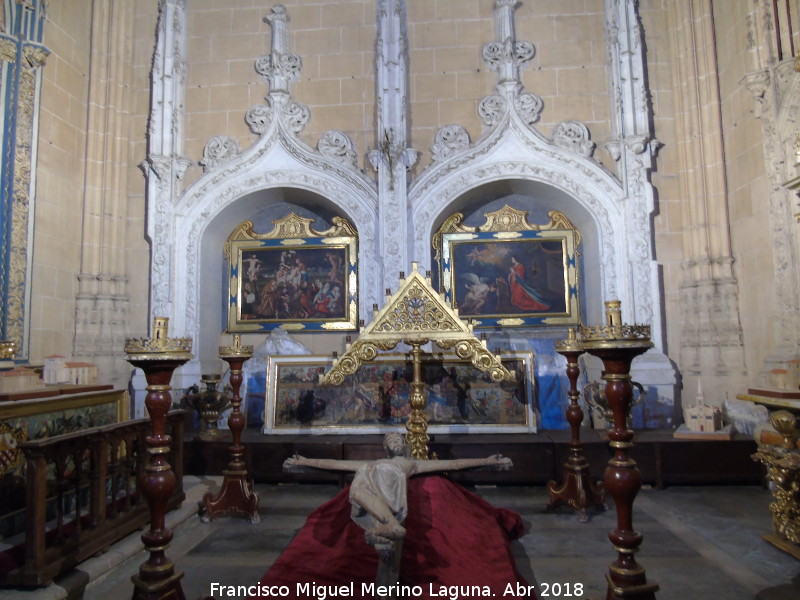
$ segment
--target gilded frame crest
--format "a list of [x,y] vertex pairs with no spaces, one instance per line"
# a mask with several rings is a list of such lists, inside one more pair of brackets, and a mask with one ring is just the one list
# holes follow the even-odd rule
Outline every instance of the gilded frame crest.
[[256,233],[252,221],[246,221],[237,227],[228,239],[224,250],[229,264],[228,315],[228,333],[267,331],[280,327],[295,331],[344,331],[356,329],[358,320],[357,234],[353,226],[345,219],[335,217],[331,228],[321,232],[312,228],[312,220],[292,213],[283,218],[274,220],[274,229],[267,233]]
[[581,235],[566,216],[557,211],[549,211],[550,222],[544,225],[528,224],[527,211],[521,211],[506,205],[503,209],[485,214],[486,222],[479,227],[463,226],[463,215],[458,212],[446,220],[434,238],[435,259],[439,267],[439,281],[446,300],[459,310],[460,317],[471,320],[474,328],[549,326],[566,326],[579,324],[580,319],[578,250]]

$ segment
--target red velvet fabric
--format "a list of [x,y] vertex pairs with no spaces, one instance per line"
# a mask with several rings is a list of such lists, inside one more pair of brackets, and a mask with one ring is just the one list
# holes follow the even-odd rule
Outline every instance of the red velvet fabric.
[[[516,584],[528,585],[517,572],[509,543],[523,534],[522,518],[516,512],[492,506],[480,497],[441,476],[433,475],[409,479],[408,494],[409,513],[405,523],[406,531],[400,573],[402,586],[421,586],[423,592],[418,598],[448,599],[439,586],[488,586],[495,597],[502,598],[509,582],[516,590]],[[307,600],[315,595],[299,587],[297,583],[312,583],[318,586],[353,585],[354,598],[362,598],[362,583],[374,583],[378,562],[376,551],[366,543],[364,531],[350,519],[349,489],[345,490],[313,512],[293,540],[260,581],[259,586],[287,586],[291,592],[288,598]],[[458,593],[460,598],[474,598],[476,594]],[[266,598],[268,595],[256,595],[251,598]]]

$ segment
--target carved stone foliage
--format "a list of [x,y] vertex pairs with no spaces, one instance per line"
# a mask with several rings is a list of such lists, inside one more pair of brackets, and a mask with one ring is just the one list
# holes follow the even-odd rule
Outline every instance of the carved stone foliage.
[[285,105],[281,114],[281,119],[284,126],[288,131],[295,133],[299,133],[305,128],[311,117],[310,109],[306,105],[292,101]]
[[255,63],[256,72],[272,80],[277,77],[281,77],[289,81],[294,81],[298,79],[302,71],[302,60],[298,55],[291,53],[287,53],[283,54],[275,52],[261,57]]
[[348,167],[356,167],[358,154],[352,141],[347,135],[338,130],[332,130],[323,134],[318,141],[317,145],[317,149],[322,155]]
[[536,94],[526,92],[520,94],[515,100],[514,105],[517,113],[526,125],[531,126],[538,121],[542,112],[544,105],[543,100]]
[[212,137],[206,145],[203,152],[203,157],[199,162],[205,172],[206,172],[218,166],[229,162],[239,155],[240,151],[239,144],[234,138],[224,135]]
[[470,143],[470,138],[468,133],[465,128],[459,125],[448,125],[440,128],[435,137],[435,142],[431,147],[432,161],[441,161],[468,148]]
[[271,53],[256,60],[255,67],[257,72],[263,76],[270,86],[270,94],[289,91],[289,83],[298,79],[302,70],[302,59],[288,49],[288,33],[287,29],[288,17],[287,11],[283,5],[278,4],[273,7],[271,14],[263,20],[269,23],[272,29],[272,44]]
[[499,72],[506,64],[510,63],[518,68],[531,60],[536,52],[534,46],[531,42],[513,40],[507,37],[505,40],[493,42],[485,45],[482,54],[483,58],[493,72]]
[[245,116],[245,121],[251,131],[255,134],[260,135],[265,133],[272,118],[272,108],[266,105],[255,105],[248,110]]
[[558,124],[554,129],[552,141],[556,145],[562,148],[573,151],[587,158],[591,156],[595,147],[595,143],[590,141],[590,134],[588,128],[582,123],[575,121],[566,121]]
[[478,108],[478,113],[486,127],[492,127],[498,124],[507,110],[507,103],[505,99],[498,95],[492,95],[482,99]]

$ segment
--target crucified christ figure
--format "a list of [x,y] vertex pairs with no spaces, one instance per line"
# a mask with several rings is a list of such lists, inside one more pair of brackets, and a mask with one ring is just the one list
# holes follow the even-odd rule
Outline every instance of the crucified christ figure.
[[389,458],[370,461],[321,459],[314,459],[296,456],[288,458],[284,463],[284,471],[302,471],[308,468],[327,470],[349,471],[355,473],[350,489],[351,517],[364,530],[367,543],[375,548],[379,558],[378,570],[376,576],[376,600],[387,600],[395,597],[393,592],[384,593],[377,590],[390,589],[398,582],[403,543],[406,533],[404,522],[408,511],[407,484],[409,478],[421,474],[473,468],[485,468],[508,470],[512,468],[511,460],[498,454],[479,459],[433,460],[417,460],[409,457],[409,450],[404,437],[398,433],[388,433],[383,440]]
[[350,471],[355,473],[350,489],[351,515],[354,521],[365,530],[368,543],[374,545],[401,541],[406,533],[403,524],[408,510],[406,492],[408,478],[421,474],[483,467],[500,470],[510,470],[513,466],[511,460],[499,454],[477,459],[433,460],[417,460],[409,457],[408,447],[403,436],[398,433],[388,433],[384,439],[384,447],[390,457],[371,461],[319,459],[296,456],[288,458],[284,463],[284,471],[295,471],[307,467],[325,470]]

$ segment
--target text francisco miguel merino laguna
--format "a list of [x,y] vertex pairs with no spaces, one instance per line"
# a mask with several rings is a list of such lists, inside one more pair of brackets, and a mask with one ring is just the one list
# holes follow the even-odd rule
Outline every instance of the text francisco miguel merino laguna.
[[[320,585],[313,583],[296,583],[293,590],[288,585],[225,585],[211,582],[210,587],[211,595],[219,597],[247,597],[251,596],[270,597],[281,597],[292,596],[318,600],[327,600],[331,598],[351,598],[356,599],[367,598],[371,599],[377,596],[440,598],[444,600],[455,600],[495,596],[489,586],[468,585],[448,586],[430,583],[426,586],[412,585],[400,585],[380,586],[373,583],[361,583],[358,591],[356,584],[352,582],[346,585]],[[507,583],[502,597],[535,597],[535,586],[516,583]]]

